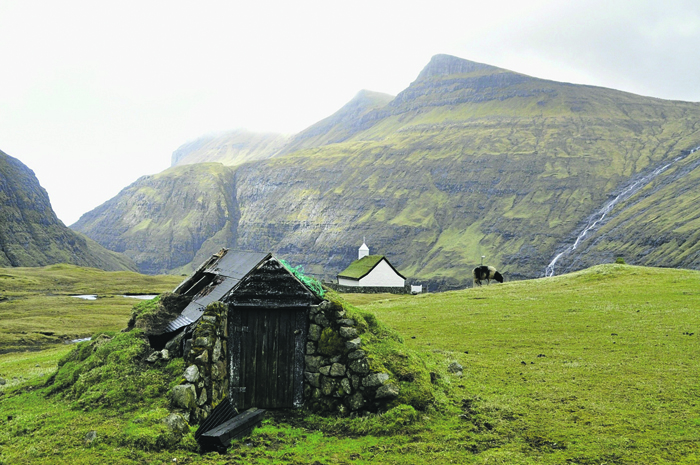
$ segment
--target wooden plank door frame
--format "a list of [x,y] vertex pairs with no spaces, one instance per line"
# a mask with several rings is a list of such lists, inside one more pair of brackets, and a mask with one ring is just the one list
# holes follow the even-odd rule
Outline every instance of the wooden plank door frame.
[[[276,310],[293,312],[294,334],[293,351],[294,351],[292,372],[293,386],[293,396],[292,405],[288,408],[300,408],[303,404],[303,386],[305,366],[305,350],[308,332],[308,321],[309,307],[275,308],[238,307],[231,305],[229,309],[228,324],[229,334],[228,338],[229,354],[229,397],[232,407],[240,409],[252,407],[263,408],[270,408],[265,405],[245,405],[246,393],[247,386],[242,386],[244,373],[241,373],[241,359],[243,352],[242,343],[245,333],[249,333],[252,329],[242,325],[243,312],[253,312],[261,310]],[[263,335],[259,334],[255,336],[262,341]]]

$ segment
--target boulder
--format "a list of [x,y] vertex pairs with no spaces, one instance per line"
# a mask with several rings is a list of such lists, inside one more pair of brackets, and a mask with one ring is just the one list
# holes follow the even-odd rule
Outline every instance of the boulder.
[[381,386],[387,382],[389,378],[389,375],[385,373],[373,373],[366,377],[362,381],[362,385],[365,387],[374,387]]
[[358,334],[357,329],[356,329],[352,327],[345,326],[341,326],[339,329],[339,335],[345,339],[352,339],[356,338]]
[[320,388],[320,373],[312,373],[308,371],[304,373],[305,379],[312,387]]
[[185,371],[183,376],[188,382],[192,383],[196,383],[199,379],[200,375],[198,367],[195,365],[190,365]]
[[381,399],[394,398],[398,397],[399,393],[399,388],[395,385],[390,383],[384,385],[377,389],[375,397],[377,399]]
[[221,340],[217,338],[216,342],[215,342],[212,354],[212,360],[213,362],[217,362],[221,359],[222,353],[222,347]]
[[447,369],[449,373],[461,373],[463,370],[463,366],[457,362],[453,360],[449,365]]
[[308,356],[308,354],[305,358],[306,370],[313,373],[315,372],[319,372],[323,358],[319,356]]
[[308,339],[312,341],[317,341],[321,338],[322,329],[319,325],[313,324],[312,323],[309,327]]
[[330,368],[330,376],[335,377],[341,377],[345,376],[346,370],[346,369],[345,365],[338,363],[333,363],[331,367]]
[[321,378],[321,391],[324,395],[329,396],[335,394],[336,390],[337,382],[331,378],[325,376]]
[[362,358],[364,358],[366,354],[363,350],[356,350],[347,354],[347,356],[349,360],[354,360]]
[[183,384],[174,387],[172,391],[172,401],[175,406],[182,409],[189,410],[193,409],[196,405],[196,391],[194,385],[190,384]]
[[366,358],[362,358],[354,361],[349,365],[350,370],[357,374],[364,375],[368,374],[370,370],[369,364]]
[[183,416],[179,414],[175,413],[170,413],[163,421],[170,430],[178,434],[182,434],[186,433],[189,429],[187,422]]
[[354,411],[359,409],[363,407],[365,403],[365,400],[361,393],[357,392],[356,393],[349,397],[347,400],[348,405],[350,409]]

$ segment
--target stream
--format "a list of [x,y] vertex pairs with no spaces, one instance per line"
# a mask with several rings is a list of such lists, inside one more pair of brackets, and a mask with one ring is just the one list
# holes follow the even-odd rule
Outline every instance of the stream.
[[638,179],[627,186],[614,198],[608,202],[597,212],[593,215],[587,224],[578,235],[574,243],[555,256],[545,269],[545,277],[550,277],[555,275],[555,265],[559,259],[575,250],[584,239],[588,232],[594,230],[605,218],[620,201],[630,197],[647,185],[672,165],[700,149],[700,145],[690,150],[675,158],[670,162],[657,168],[650,173]]

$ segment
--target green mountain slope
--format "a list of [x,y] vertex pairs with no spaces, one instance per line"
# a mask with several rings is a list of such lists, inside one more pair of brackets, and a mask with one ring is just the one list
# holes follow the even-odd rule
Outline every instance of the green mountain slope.
[[[507,279],[541,276],[554,254],[613,193],[633,177],[649,171],[700,143],[700,104],[659,100],[603,88],[547,81],[445,55],[435,56],[413,83],[390,102],[363,111],[355,131],[343,131],[343,140],[332,144],[333,138],[307,138],[311,145],[287,155],[239,166],[231,181],[239,216],[236,233],[226,245],[243,249],[270,250],[316,274],[331,277],[353,260],[364,235],[372,253],[387,255],[400,272],[409,278],[445,287],[460,286],[471,281],[471,270],[485,254],[487,262],[505,271]],[[111,226],[106,222],[99,228],[78,224],[76,228],[111,248],[101,237]],[[165,215],[159,223],[181,231],[187,227]],[[139,211],[131,210],[127,215],[145,220]],[[687,266],[680,254],[673,266]],[[163,198],[154,196],[147,201],[156,205]],[[148,245],[135,243],[132,247],[147,250]],[[332,125],[328,128],[349,128],[347,124]]]
[[700,268],[700,192],[697,188],[700,183],[700,151],[695,151],[686,158],[675,163],[636,194],[619,203],[602,223],[600,228],[591,233],[576,251],[563,257],[558,265],[559,272],[584,267],[591,263],[610,262],[621,256],[627,263],[669,267]]
[[256,133],[241,129],[221,134],[205,136],[182,145],[172,154],[171,166],[209,162],[218,162],[226,165],[233,166],[251,161],[269,158],[276,155],[282,148],[289,138],[281,134],[271,133]]
[[32,170],[18,160],[0,151],[0,267],[33,267],[65,262],[83,266],[87,266],[110,270],[136,270],[135,264],[124,256],[105,249],[94,241],[67,228],[56,216],[51,206],[48,195],[38,182]]
[[327,145],[344,141],[354,134],[372,126],[376,120],[378,114],[375,110],[383,108],[395,98],[391,95],[365,90],[361,90],[353,99],[332,115],[322,120],[292,137],[282,150],[281,154],[288,154],[303,149]]
[[107,248],[123,253],[135,261],[142,272],[152,274],[168,272],[188,273],[193,270],[191,262],[196,266],[223,246],[235,242],[238,222],[238,209],[233,188],[233,170],[218,163],[206,163],[171,168],[155,176],[144,176],[109,201],[92,211],[83,215],[71,228],[85,232]]

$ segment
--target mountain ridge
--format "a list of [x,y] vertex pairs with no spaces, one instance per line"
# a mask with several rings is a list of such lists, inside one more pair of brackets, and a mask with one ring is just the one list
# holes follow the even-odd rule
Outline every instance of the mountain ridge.
[[[415,81],[389,102],[363,108],[360,116],[324,126],[345,132],[341,142],[325,136],[284,155],[243,164],[224,174],[223,168],[211,168],[232,193],[237,208],[227,216],[239,220],[226,245],[244,250],[273,251],[292,263],[303,264],[309,273],[330,278],[353,259],[364,235],[373,251],[386,255],[405,276],[446,288],[464,286],[480,256],[485,254],[489,263],[508,270],[512,279],[539,277],[559,246],[628,179],[667,161],[679,153],[700,143],[700,104],[662,100],[604,88],[549,81],[490,66],[444,56],[431,61]],[[96,239],[110,228],[108,221],[98,228],[82,222],[73,226]],[[166,201],[151,198],[164,212],[174,206],[175,198]],[[354,131],[351,127],[365,117],[369,123]],[[169,253],[154,243],[150,253]],[[134,211],[123,211],[122,216],[137,215]],[[155,229],[165,224],[167,214]],[[683,256],[674,262],[683,265]]]

